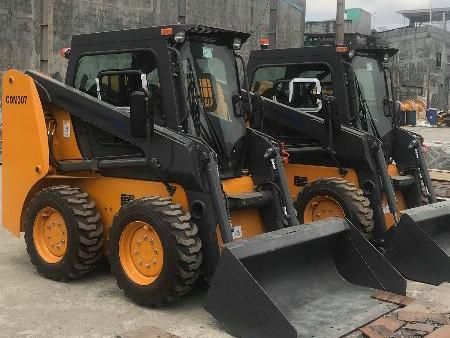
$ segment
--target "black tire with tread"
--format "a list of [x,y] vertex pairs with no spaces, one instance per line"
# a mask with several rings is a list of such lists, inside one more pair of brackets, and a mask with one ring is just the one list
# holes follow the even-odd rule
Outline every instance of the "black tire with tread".
[[[25,239],[27,250],[32,262],[36,267],[39,273],[45,277],[53,280],[62,281],[67,281],[77,279],[83,276],[95,268],[100,260],[103,256],[103,226],[100,221],[100,215],[97,210],[95,202],[90,199],[87,193],[82,191],[80,188],[66,185],[59,185],[46,188],[38,192],[27,204],[27,208],[24,215],[24,221]],[[67,251],[61,261],[53,264],[48,263],[43,260],[37,251],[34,243],[33,234],[33,228],[35,219],[38,212],[46,207],[51,207],[60,212],[66,224],[68,238],[67,243]]]
[[[201,242],[196,224],[190,221],[190,215],[183,213],[180,204],[174,204],[171,199],[156,196],[137,199],[124,205],[114,219],[109,241],[110,247],[109,256],[112,272],[116,279],[118,285],[130,299],[141,305],[148,306],[160,306],[166,303],[175,301],[182,296],[188,293],[192,288],[198,277],[202,261]],[[119,241],[125,226],[134,221],[142,221],[150,224],[157,233],[163,245],[164,261],[161,273],[155,281],[148,285],[138,285],[131,280],[121,266],[119,254]]]
[[296,206],[298,214],[299,223],[304,223],[304,211],[309,201],[316,196],[330,196],[341,206],[347,218],[368,237],[371,237],[372,231],[374,226],[373,211],[370,205],[370,201],[364,195],[363,191],[354,184],[342,178],[322,178],[308,184],[301,193],[297,196]]

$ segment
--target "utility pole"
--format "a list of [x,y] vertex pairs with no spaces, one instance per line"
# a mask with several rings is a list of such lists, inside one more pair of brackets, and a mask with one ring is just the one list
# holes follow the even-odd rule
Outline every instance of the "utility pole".
[[344,31],[344,22],[345,4],[345,0],[337,0],[336,24],[335,29],[336,37],[336,41],[335,41],[337,46],[342,46],[345,44]]
[[431,80],[432,58],[431,59],[432,47],[432,0],[430,0],[429,17],[429,21],[428,34],[427,32],[428,38],[428,47],[429,57],[428,62],[427,83],[427,90],[426,105],[427,111],[430,107],[431,95]]
[[278,1],[280,0],[270,0],[270,4],[269,25],[269,44],[272,49],[277,47],[277,37],[278,15]]
[[178,24],[186,24],[186,0],[178,0]]

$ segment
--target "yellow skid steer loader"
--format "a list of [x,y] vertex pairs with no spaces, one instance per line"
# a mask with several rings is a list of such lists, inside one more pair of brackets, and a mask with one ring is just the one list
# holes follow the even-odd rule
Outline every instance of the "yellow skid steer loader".
[[437,202],[426,163],[422,151],[422,140],[420,136],[403,129],[399,124],[390,72],[385,63],[397,50],[378,46],[358,47],[344,53],[340,52],[332,46],[251,51],[248,67],[252,90],[257,94],[252,122],[252,127],[271,135],[285,144],[285,150],[289,155],[285,168],[289,188],[297,209],[299,221],[305,223],[335,217],[347,218],[364,233],[397,270],[408,279],[436,285],[450,281],[450,202]]

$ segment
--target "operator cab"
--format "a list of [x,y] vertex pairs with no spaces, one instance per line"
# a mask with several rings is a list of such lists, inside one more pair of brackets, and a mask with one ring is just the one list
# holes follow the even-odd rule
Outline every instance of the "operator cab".
[[[246,133],[243,118],[242,97],[235,52],[248,39],[248,34],[201,26],[183,25],[157,27],[80,35],[73,38],[70,54],[65,52],[69,60],[66,83],[75,88],[106,103],[116,107],[125,114],[130,115],[130,97],[133,92],[145,92],[151,103],[151,109],[156,124],[165,127],[201,138],[217,153],[219,165],[224,175],[235,176],[241,173],[243,158],[243,139]],[[139,156],[140,149],[101,129],[87,124],[80,120],[74,119],[73,123],[76,130],[88,135],[89,142],[80,142],[79,147],[84,158],[95,159],[108,157]]]
[[[359,48],[343,53],[337,52],[335,46],[321,46],[317,47],[296,48],[279,50],[266,50],[252,51],[249,62],[248,71],[251,85],[250,89],[263,97],[316,116],[323,119],[324,113],[322,106],[316,104],[317,100],[328,95],[334,97],[338,100],[339,117],[343,125],[353,127],[367,131],[385,142],[393,128],[394,96],[390,70],[384,64],[398,50],[378,47]],[[288,128],[279,126],[275,121],[270,121],[268,133],[272,134],[288,143],[301,144],[307,142],[314,144],[314,140],[305,140],[295,131]],[[288,84],[297,78],[311,81],[295,89],[293,95],[295,99],[287,101]],[[317,95],[317,86],[313,86],[314,80],[319,80],[321,89],[321,95]]]

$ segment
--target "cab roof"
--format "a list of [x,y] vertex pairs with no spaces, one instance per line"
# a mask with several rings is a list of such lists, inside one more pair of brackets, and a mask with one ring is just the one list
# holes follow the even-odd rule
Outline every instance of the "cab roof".
[[[163,26],[156,26],[144,28],[130,29],[74,35],[72,39],[72,43],[71,47],[94,45],[117,43],[143,40],[164,39],[169,39],[178,32],[185,31],[187,36],[198,36],[207,38],[220,40],[228,44],[232,44],[235,38],[240,38],[243,44],[249,37],[251,34],[247,33],[199,25],[165,25]],[[168,35],[162,35],[161,30],[165,28],[172,28],[172,34]]]

